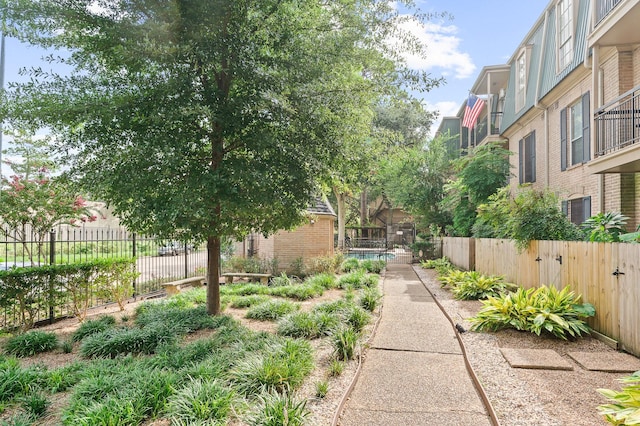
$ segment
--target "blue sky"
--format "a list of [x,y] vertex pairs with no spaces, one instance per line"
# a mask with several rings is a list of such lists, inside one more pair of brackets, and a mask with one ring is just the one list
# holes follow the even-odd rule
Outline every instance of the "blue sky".
[[[535,22],[542,14],[549,0],[416,0],[418,7],[424,12],[446,12],[453,16],[450,20],[433,19],[423,28],[411,28],[414,33],[425,40],[428,45],[426,58],[411,58],[411,66],[429,71],[435,77],[445,76],[446,84],[420,96],[430,110],[438,110],[441,116],[454,115],[465,100],[482,67],[506,63]],[[17,43],[14,39],[6,39],[6,51],[5,86],[9,81],[25,80],[17,74],[21,67],[42,66],[46,71],[51,67],[40,59],[44,56],[44,51]]]

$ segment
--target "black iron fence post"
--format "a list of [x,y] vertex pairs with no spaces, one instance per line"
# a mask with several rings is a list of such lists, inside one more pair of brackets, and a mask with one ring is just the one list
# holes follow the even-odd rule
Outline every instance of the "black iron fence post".
[[[53,324],[55,315],[54,310],[54,288],[55,274],[53,271],[49,276],[49,323]],[[55,253],[56,232],[53,228],[49,234],[49,265],[55,265]]]
[[188,261],[189,247],[186,240],[185,240],[183,244],[184,250],[184,277],[185,279],[188,278]]
[[[137,257],[136,237],[136,233],[132,233],[132,255],[134,259],[136,259],[135,263],[134,264],[134,271],[137,272],[137,261],[136,257]],[[136,301],[137,293],[136,288],[137,278],[135,278],[132,284],[133,288],[133,295],[134,301]]]

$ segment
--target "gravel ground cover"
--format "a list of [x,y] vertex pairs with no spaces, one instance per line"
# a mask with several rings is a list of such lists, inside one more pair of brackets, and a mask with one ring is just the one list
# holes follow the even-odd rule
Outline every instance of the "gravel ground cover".
[[[568,352],[596,352],[605,357],[617,352],[602,342],[589,336],[572,341],[565,341],[549,337],[540,337],[530,333],[511,330],[504,330],[494,333],[463,332],[462,337],[469,360],[492,404],[502,426],[536,425],[541,426],[590,426],[608,424],[598,415],[597,406],[607,401],[595,390],[599,388],[620,389],[619,379],[626,374],[590,371],[583,368],[567,355]],[[414,266],[416,272],[428,289],[441,304],[452,319],[467,330],[471,327],[467,320],[480,310],[482,303],[478,301],[456,301],[447,289],[441,288],[435,271]],[[500,351],[501,348],[552,349],[573,366],[573,371],[512,368],[506,361]]]

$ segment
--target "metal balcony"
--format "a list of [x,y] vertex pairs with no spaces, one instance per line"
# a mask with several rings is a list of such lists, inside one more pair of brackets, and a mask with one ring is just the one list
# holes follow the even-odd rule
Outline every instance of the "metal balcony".
[[622,0],[597,0],[595,7],[595,25],[598,25]]
[[595,156],[598,157],[606,155],[622,149],[640,141],[640,86],[637,87],[610,102],[595,112],[594,118],[595,130]]

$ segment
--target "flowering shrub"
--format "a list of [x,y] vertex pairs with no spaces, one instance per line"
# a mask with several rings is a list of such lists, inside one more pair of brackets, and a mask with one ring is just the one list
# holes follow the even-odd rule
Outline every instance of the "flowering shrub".
[[[7,237],[14,239],[22,244],[26,255],[33,264],[38,262],[46,234],[58,224],[73,224],[96,221],[97,217],[88,207],[85,199],[71,190],[68,184],[50,177],[47,169],[43,167],[38,170],[33,177],[14,175],[8,180],[3,181],[3,189],[1,193],[0,214],[0,232]],[[31,247],[25,242],[31,238],[31,232],[37,244],[38,253],[33,253]]]

